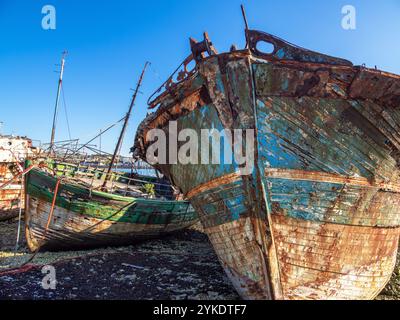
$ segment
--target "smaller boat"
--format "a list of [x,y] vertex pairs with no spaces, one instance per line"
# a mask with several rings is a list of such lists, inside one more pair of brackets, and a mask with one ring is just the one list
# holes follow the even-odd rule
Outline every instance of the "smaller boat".
[[[39,249],[54,250],[65,250],[75,247],[84,248],[104,246],[132,244],[137,241],[154,237],[158,237],[187,228],[198,221],[197,215],[192,206],[186,201],[176,201],[176,196],[173,189],[170,185],[153,182],[149,183],[145,176],[141,180],[113,174],[112,186],[107,192],[99,191],[104,180],[105,173],[88,167],[81,167],[64,163],[51,163],[45,168],[34,168],[26,176],[26,199],[25,214],[26,236],[28,246],[31,251],[35,251]],[[159,194],[157,190],[165,191]]]
[[[108,168],[101,170],[80,163],[76,164],[66,163],[55,160],[54,152],[55,121],[53,127],[50,146],[50,158],[37,167],[29,171],[26,176],[25,225],[27,243],[30,250],[35,251],[42,249],[52,250],[105,246],[130,244],[138,240],[160,236],[181,230],[195,224],[198,220],[197,215],[190,203],[186,201],[179,201],[181,196],[175,192],[174,188],[168,183],[155,177],[137,177],[133,178],[116,172],[114,164],[117,163],[128,121],[148,63],[146,63],[139,80],[128,111],[125,117],[122,129]],[[58,99],[57,98],[55,113],[57,115]],[[62,81],[60,77],[58,93]],[[65,64],[63,55],[62,69]],[[29,168],[31,164],[27,162],[26,167]]]
[[12,180],[16,176],[22,172],[23,164],[26,158],[33,155],[35,148],[32,147],[32,141],[29,139],[24,137],[4,136],[0,136],[0,221],[8,220],[18,215],[19,209],[23,204],[22,193],[23,195],[23,185],[21,176]]

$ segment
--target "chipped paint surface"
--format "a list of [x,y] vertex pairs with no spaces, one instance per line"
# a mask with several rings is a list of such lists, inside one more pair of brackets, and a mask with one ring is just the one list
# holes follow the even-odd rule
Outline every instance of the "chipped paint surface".
[[55,208],[51,218],[49,228],[46,230],[54,194],[56,179],[39,169],[33,169],[27,176],[26,199],[25,214],[27,243],[29,248],[33,251],[40,247],[46,249],[65,249],[73,247],[92,247],[108,245],[128,244],[141,239],[159,236],[164,234],[181,230],[192,225],[198,221],[197,215],[190,204],[185,201],[176,201],[141,199],[126,197],[94,191],[91,192],[86,188],[70,183],[61,183],[55,203]]
[[373,299],[383,288],[389,280],[396,262],[396,257],[398,242],[398,229],[365,227],[326,223],[318,223],[301,219],[295,219],[277,215],[272,215],[275,238],[278,253],[285,298],[294,299]]
[[[236,51],[217,55],[207,51],[208,57],[198,55],[195,47],[197,70],[188,79],[171,86],[150,104],[158,110],[146,119],[139,128],[134,149],[136,155],[144,158],[150,142],[146,140],[146,133],[153,127],[168,131],[168,120],[178,120],[178,128],[190,128],[197,131],[206,126],[228,129],[256,129],[255,169],[251,175],[239,176],[237,165],[195,165],[189,166],[174,164],[158,166],[188,197],[197,211],[222,265],[241,296],[248,299],[371,299],[377,295],[389,279],[394,267],[400,232],[400,76],[356,66],[346,60],[330,57],[291,45],[280,39],[262,32],[247,30],[248,50]],[[274,51],[268,55],[255,49],[259,40],[274,44]]]

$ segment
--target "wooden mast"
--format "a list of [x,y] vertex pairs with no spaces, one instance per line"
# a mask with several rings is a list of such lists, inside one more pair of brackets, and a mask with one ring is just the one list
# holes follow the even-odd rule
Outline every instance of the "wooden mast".
[[55,106],[53,118],[51,137],[49,151],[50,155],[53,152],[55,136],[57,118],[59,102],[60,94],[62,86],[63,77],[65,62],[65,58],[68,52],[64,51],[62,55],[61,64],[61,68],[59,80]]
[[146,62],[141,74],[135,90],[127,113],[125,117],[125,120],[114,152],[109,166],[106,174],[104,182],[102,186],[102,189],[106,189],[107,183],[110,180],[112,168],[114,164],[122,144],[123,139],[129,120],[131,113],[133,107],[140,87],[146,70],[149,63],[150,62]]

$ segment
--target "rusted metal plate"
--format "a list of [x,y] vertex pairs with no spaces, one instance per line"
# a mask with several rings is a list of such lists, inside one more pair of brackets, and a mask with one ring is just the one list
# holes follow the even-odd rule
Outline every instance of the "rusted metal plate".
[[[197,132],[203,128],[240,129],[254,129],[256,133],[255,166],[250,175],[238,175],[238,165],[192,165],[170,164],[158,166],[188,197],[197,211],[224,268],[242,297],[252,299],[370,299],[377,295],[389,278],[394,266],[400,230],[400,76],[356,66],[345,60],[327,56],[296,47],[276,37],[256,31],[247,31],[249,50],[235,51],[217,55],[207,51],[210,56],[200,56],[196,49],[196,72],[175,85],[170,83],[167,90],[150,104],[159,109],[147,118],[139,128],[134,149],[135,155],[144,158],[151,142],[147,140],[146,133],[156,127],[168,133],[168,120],[176,120],[179,129],[190,128]],[[270,54],[265,54],[255,49],[260,40],[272,43],[275,50]],[[208,39],[204,43],[193,48],[207,47]],[[193,90],[193,82],[200,86]],[[201,99],[194,92],[201,92]]]

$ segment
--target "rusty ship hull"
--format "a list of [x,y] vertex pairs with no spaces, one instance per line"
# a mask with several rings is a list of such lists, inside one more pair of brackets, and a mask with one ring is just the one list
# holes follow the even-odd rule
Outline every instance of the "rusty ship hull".
[[[252,129],[255,133],[255,165],[251,174],[243,175],[236,164],[157,164],[158,168],[187,196],[196,210],[224,269],[241,296],[246,299],[372,299],[382,290],[390,278],[395,265],[400,230],[400,76],[356,66],[345,60],[324,55],[297,47],[269,34],[257,31],[246,30],[248,49],[217,54],[208,38],[201,42],[192,41],[192,56],[196,61],[196,68],[190,72],[185,69],[177,82],[167,81],[164,92],[149,104],[159,109],[146,118],[139,128],[133,150],[136,156],[144,158],[152,142],[148,134],[150,129],[161,129],[168,135],[170,121],[176,121],[178,130],[193,129],[200,135],[201,129]],[[274,50],[270,53],[259,52],[256,45],[261,41],[273,44]]]

